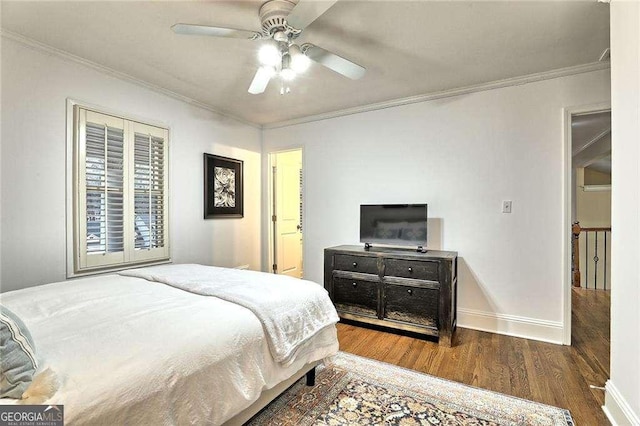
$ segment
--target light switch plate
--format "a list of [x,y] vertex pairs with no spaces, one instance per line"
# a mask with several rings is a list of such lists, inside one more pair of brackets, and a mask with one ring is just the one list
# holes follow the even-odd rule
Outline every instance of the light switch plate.
[[511,213],[512,211],[512,201],[510,200],[506,200],[508,201],[503,201],[502,206],[502,212],[505,213]]

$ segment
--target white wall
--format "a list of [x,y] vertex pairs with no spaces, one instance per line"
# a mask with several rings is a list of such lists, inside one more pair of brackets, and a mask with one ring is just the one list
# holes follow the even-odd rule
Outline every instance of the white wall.
[[[611,227],[611,191],[585,191],[584,188],[588,170],[578,166],[576,173],[575,185],[576,189],[576,219],[583,228]],[[604,179],[606,175],[600,173]]]
[[[320,283],[323,279],[323,249],[333,245],[359,242],[359,204],[364,203],[429,203],[429,248],[459,251],[459,325],[558,342],[562,342],[562,290],[563,228],[563,107],[597,103],[609,101],[609,71],[605,70],[549,80],[263,131],[263,153],[294,146],[304,146],[305,204],[305,276]],[[501,214],[501,200],[513,200],[513,214]]]
[[615,284],[611,296],[611,379],[606,383],[605,410],[613,424],[626,425],[640,425],[640,262],[640,194],[638,190],[640,158],[640,2],[612,1],[610,13],[612,64],[611,73],[612,95],[612,227],[615,237],[612,242],[612,279]]
[[[170,129],[170,189],[172,258],[176,262],[193,262],[226,266],[248,265],[253,269],[260,269],[260,178],[260,130],[78,64],[2,38],[2,186],[1,190],[2,246],[2,291],[66,279],[65,191],[65,129],[66,99],[71,98],[137,117],[167,124]],[[245,215],[243,219],[203,220],[203,152],[219,154],[244,160],[245,195]]]

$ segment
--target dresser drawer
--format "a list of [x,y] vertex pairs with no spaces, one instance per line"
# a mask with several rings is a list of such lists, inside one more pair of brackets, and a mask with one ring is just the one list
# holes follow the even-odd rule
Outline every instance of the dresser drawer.
[[438,317],[439,291],[434,289],[415,287],[396,285],[386,285],[385,290],[385,307],[384,318],[436,329],[438,328]]
[[396,259],[385,259],[385,275],[408,278],[437,281],[439,280],[439,274],[438,270],[439,266],[439,262],[423,261],[411,261]]
[[340,311],[363,315],[377,317],[378,305],[378,296],[379,284],[376,282],[354,279],[335,277],[333,279],[333,300],[337,310]]
[[376,257],[371,257],[355,256],[340,254],[336,254],[334,257],[335,264],[333,269],[340,270],[374,274],[378,274],[377,259]]

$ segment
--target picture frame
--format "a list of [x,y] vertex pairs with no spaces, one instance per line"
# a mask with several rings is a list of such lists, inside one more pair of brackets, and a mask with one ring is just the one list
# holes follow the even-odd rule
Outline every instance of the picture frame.
[[204,219],[229,218],[243,218],[243,161],[235,159],[204,153]]

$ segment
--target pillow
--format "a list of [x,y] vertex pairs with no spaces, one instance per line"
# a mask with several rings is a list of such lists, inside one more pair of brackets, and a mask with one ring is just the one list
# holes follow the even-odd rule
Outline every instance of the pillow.
[[0,304],[0,398],[12,398],[21,399],[23,393],[31,383],[37,367],[34,342],[24,323],[12,312]]

